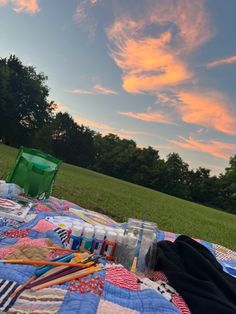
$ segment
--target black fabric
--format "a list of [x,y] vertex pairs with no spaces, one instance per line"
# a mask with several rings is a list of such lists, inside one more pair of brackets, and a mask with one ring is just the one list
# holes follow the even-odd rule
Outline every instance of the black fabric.
[[186,236],[181,235],[173,243],[165,240],[154,244],[155,247],[149,250],[146,256],[146,264],[150,264],[150,261],[154,261],[154,269],[163,271],[167,277],[171,286],[175,288],[185,300],[193,314],[236,314],[236,279],[224,272],[222,267],[210,251],[201,244]]

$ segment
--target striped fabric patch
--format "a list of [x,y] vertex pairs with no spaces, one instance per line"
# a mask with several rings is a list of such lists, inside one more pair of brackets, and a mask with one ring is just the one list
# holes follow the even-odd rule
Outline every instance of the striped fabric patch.
[[63,245],[66,241],[68,237],[68,234],[66,230],[58,227],[59,228],[54,229],[54,230],[59,236],[61,240],[61,241]]
[[10,298],[11,294],[18,288],[19,284],[16,283],[16,282],[5,280],[0,279],[0,310],[6,312],[7,312],[10,307],[14,304],[17,298],[17,295],[14,299]]
[[19,296],[14,305],[7,313],[12,314],[32,314],[30,313],[39,314],[52,314],[57,313],[61,305],[67,291],[59,288],[48,288],[37,291],[31,292],[31,290],[26,290]]
[[140,290],[140,284],[138,281],[138,277],[134,274],[130,272],[123,267],[112,267],[106,270],[105,281],[110,283],[121,288],[123,288],[131,290]]
[[215,250],[216,258],[219,260],[225,260],[232,261],[236,261],[236,252],[233,251],[226,248],[222,246],[217,244],[213,244],[213,249]]
[[179,309],[182,314],[191,314],[190,309],[189,310],[188,306],[185,301],[181,296],[174,295],[171,300],[174,305]]

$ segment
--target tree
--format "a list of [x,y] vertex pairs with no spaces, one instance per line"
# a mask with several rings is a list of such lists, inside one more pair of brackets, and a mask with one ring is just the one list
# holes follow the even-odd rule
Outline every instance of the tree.
[[26,145],[32,142],[32,139],[38,129],[43,127],[47,123],[54,108],[53,106],[53,102],[48,102],[47,98],[49,94],[49,90],[46,84],[47,77],[42,73],[37,74],[35,68],[31,66],[24,66],[20,60],[16,56],[12,55],[7,59],[1,59],[0,64],[0,77],[1,75],[0,84],[0,124],[2,125],[0,135],[3,141],[8,144],[13,146]]
[[194,172],[193,170],[189,171],[189,182],[190,194],[191,200],[192,200],[199,203],[207,204],[211,205],[214,204],[214,200],[216,196],[216,187],[217,177],[215,176],[211,177],[210,174],[210,170],[202,167],[200,167]]
[[232,211],[232,212],[236,213],[236,154],[235,156],[230,158],[229,165],[230,166],[225,169],[225,174],[220,176],[219,181],[219,185],[218,202],[220,202],[222,208],[228,211]]
[[52,122],[50,139],[52,152],[57,156],[66,162],[85,167],[89,167],[93,164],[95,151],[94,150],[93,136],[94,132],[87,128],[83,126],[78,126],[73,119],[68,113],[64,113],[58,112]]
[[183,161],[179,155],[179,154],[175,153],[172,153],[167,156],[167,159],[165,165],[165,180],[163,183],[163,191],[166,193],[183,198],[188,199],[190,194],[189,189],[188,183],[189,179],[188,174],[188,164]]

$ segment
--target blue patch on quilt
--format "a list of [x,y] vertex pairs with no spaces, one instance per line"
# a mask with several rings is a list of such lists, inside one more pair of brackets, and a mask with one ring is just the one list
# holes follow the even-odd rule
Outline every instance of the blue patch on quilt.
[[171,303],[158,293],[151,289],[146,289],[138,291],[132,291],[127,289],[123,289],[109,283],[105,281],[104,288],[102,298],[107,301],[117,304],[121,306],[135,310],[140,312],[144,314],[156,313],[157,314],[179,314],[178,309]]
[[78,292],[72,292],[68,291],[65,297],[62,305],[59,311],[57,312],[60,314],[92,314],[96,313],[98,305],[100,298],[94,294],[81,294]]

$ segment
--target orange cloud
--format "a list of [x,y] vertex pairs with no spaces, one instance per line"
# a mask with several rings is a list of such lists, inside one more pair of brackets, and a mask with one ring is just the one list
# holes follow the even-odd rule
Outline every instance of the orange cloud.
[[180,141],[176,140],[170,140],[168,141],[182,148],[195,151],[200,151],[211,155],[219,158],[227,160],[232,156],[235,154],[236,148],[236,144],[222,142],[220,141],[214,141],[204,142],[196,140],[191,137],[188,138],[180,137]]
[[105,87],[99,84],[97,84],[94,86],[94,90],[101,94],[106,95],[117,95],[119,94],[115,91],[111,89]]
[[236,135],[236,117],[230,111],[229,106],[230,102],[225,96],[218,92],[214,91],[209,91],[200,93],[194,92],[179,92],[178,96],[181,102],[176,108],[179,112],[183,121],[187,123],[200,125],[208,128],[212,128],[227,134]]
[[[117,50],[113,50],[111,54],[118,67],[123,70],[123,87],[126,91],[131,93],[148,92],[155,92],[159,87],[172,86],[180,83],[190,78],[192,75],[188,69],[186,64],[182,61],[170,50],[167,47],[171,40],[172,36],[170,32],[165,32],[158,38],[143,37],[139,39],[130,37],[123,39],[121,43],[119,38],[122,34],[116,34],[116,29],[119,29],[121,24],[120,22],[114,26],[114,28],[110,29],[109,34],[110,39],[114,40],[119,46]],[[128,23],[133,24],[130,20]]]
[[13,10],[17,13],[22,13],[22,12],[30,14],[34,14],[40,11],[38,0],[0,0],[0,5],[4,5],[8,3],[11,3],[13,6]]
[[206,67],[208,68],[212,68],[227,64],[231,64],[236,63],[236,55],[226,58],[222,59],[219,59],[214,61],[207,64]]
[[[213,34],[210,26],[209,19],[205,11],[203,0],[192,0],[191,3],[187,0],[181,0],[174,2],[170,0],[162,1],[143,1],[145,8],[142,12],[142,15],[132,16],[127,16],[127,14],[119,15],[111,27],[107,31],[107,35],[111,44],[111,55],[117,65],[122,71],[123,88],[128,92],[133,93],[146,92],[155,94],[158,89],[175,86],[189,80],[193,75],[189,69],[186,60],[191,51],[206,42]],[[146,36],[146,30],[149,26],[157,28],[161,26],[163,30],[161,34],[154,36]]]
[[166,115],[159,112],[152,112],[148,110],[147,111],[147,112],[140,113],[128,112],[117,112],[121,115],[127,116],[127,117],[136,119],[148,122],[162,123],[165,124],[173,124],[173,121]]
[[75,88],[77,89],[68,90],[68,92],[76,94],[87,95],[97,94],[108,95],[118,95],[118,91],[117,93],[115,90],[107,88],[99,84],[96,84],[93,88],[87,89]]

